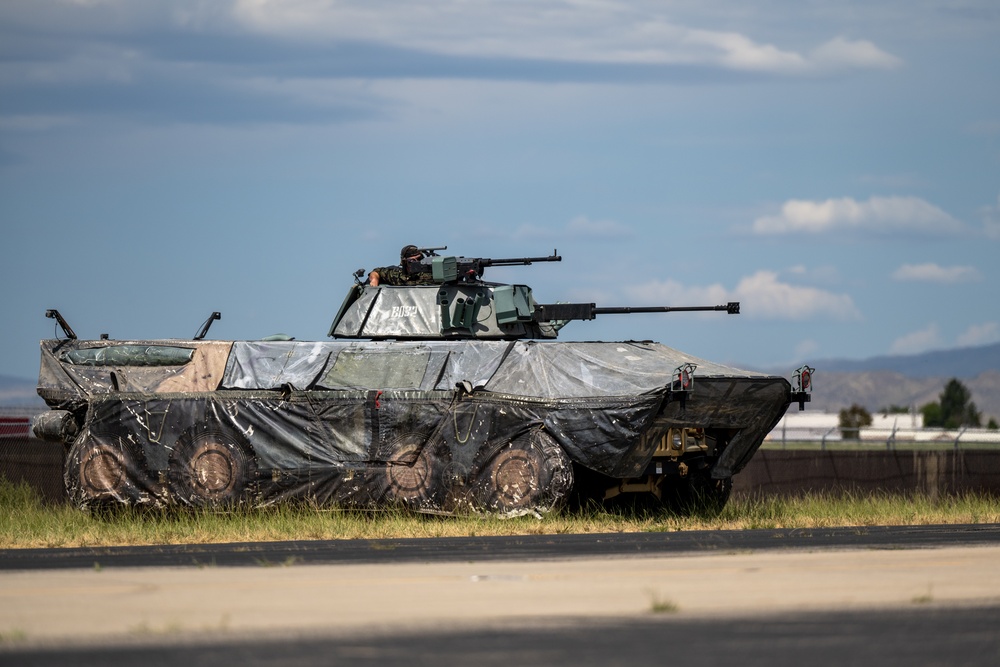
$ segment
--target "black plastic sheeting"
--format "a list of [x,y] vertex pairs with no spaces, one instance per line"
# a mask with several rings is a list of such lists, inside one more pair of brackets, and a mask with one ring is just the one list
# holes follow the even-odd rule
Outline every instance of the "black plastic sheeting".
[[[639,477],[650,463],[658,438],[673,427],[729,429],[734,434],[714,465],[713,477],[726,478],[741,470],[787,407],[791,390],[785,379],[715,365],[655,343],[575,343],[490,341],[440,342],[190,342],[190,362],[173,367],[128,366],[130,353],[94,352],[95,348],[118,346],[134,349],[155,343],[104,341],[43,341],[39,393],[54,407],[77,415],[83,425],[68,451],[65,480],[72,500],[81,507],[108,501],[137,505],[269,504],[292,499],[349,507],[399,505],[426,512],[488,511],[506,515],[548,512],[564,505],[573,484],[573,463],[614,478]],[[680,402],[670,392],[675,368],[686,363],[698,364],[696,383]],[[73,365],[75,357],[109,362]]]

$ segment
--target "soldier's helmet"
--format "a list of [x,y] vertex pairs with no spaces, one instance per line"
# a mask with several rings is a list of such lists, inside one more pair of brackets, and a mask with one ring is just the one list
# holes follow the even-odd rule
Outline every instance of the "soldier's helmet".
[[401,249],[400,254],[400,260],[404,260],[415,255],[422,255],[419,251],[418,247],[414,245],[406,245]]

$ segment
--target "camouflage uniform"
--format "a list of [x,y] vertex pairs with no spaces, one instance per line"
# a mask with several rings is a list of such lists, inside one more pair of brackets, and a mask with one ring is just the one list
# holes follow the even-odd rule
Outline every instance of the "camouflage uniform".
[[375,268],[374,272],[378,274],[379,284],[408,286],[415,285],[428,285],[437,284],[430,272],[421,272],[410,274],[404,267],[408,258],[415,256],[422,259],[422,254],[416,246],[408,245],[403,247],[400,253],[400,265]]
[[373,270],[379,274],[379,283],[387,285],[432,285],[437,283],[433,278],[432,274],[423,272],[414,274],[407,273],[403,267],[397,266],[380,267]]

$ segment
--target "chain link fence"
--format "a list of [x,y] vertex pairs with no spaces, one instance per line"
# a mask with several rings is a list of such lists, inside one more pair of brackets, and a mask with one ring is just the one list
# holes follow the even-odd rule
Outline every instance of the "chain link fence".
[[752,496],[799,496],[807,494],[868,494],[917,493],[935,499],[943,495],[958,495],[970,493],[1000,496],[1000,450],[969,449],[921,450],[887,449],[883,447],[875,450],[785,450],[761,449],[743,471],[734,477],[734,494]]
[[31,436],[30,429],[31,416],[38,410],[4,409],[0,414],[0,476],[14,483],[25,482],[37,490],[47,502],[63,502],[66,498],[63,481],[63,468],[64,450],[61,444],[43,441]]
[[832,413],[817,413],[807,414],[789,413],[784,416],[766,438],[765,443],[770,448],[793,449],[884,449],[889,450],[1000,449],[1000,430],[965,427],[957,429],[923,428],[921,417],[912,415],[876,415],[872,426],[857,428],[844,428],[839,425],[839,415]]

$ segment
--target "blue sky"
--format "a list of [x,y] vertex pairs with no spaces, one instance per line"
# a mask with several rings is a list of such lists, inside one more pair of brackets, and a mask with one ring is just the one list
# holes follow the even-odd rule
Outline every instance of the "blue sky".
[[214,309],[223,313],[211,337],[250,339],[281,332],[303,339],[323,339],[355,270],[394,262],[402,244],[443,245],[459,255],[507,257],[561,253],[563,263],[491,270],[486,278],[529,283],[539,301],[594,301],[602,305],[695,305],[741,300],[743,314],[604,316],[562,330],[570,339],[652,339],[718,362],[785,367],[826,358],[861,358],[1000,342],[1000,6],[994,0],[869,2],[419,1],[238,0],[234,1],[5,0],[0,6],[0,211],[5,244],[0,271],[0,374],[31,378],[37,374],[37,342],[55,331],[44,310],[58,307],[81,337],[188,338]]

